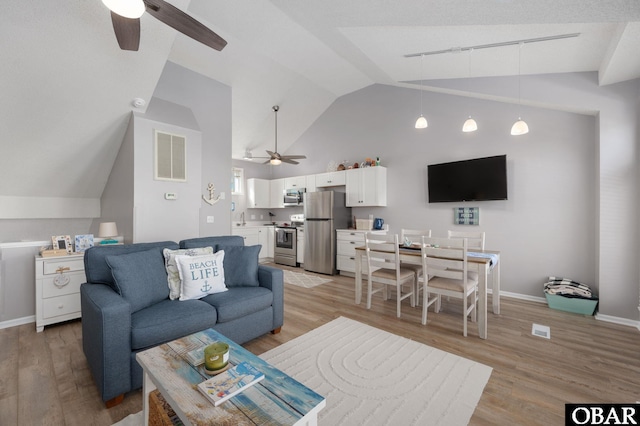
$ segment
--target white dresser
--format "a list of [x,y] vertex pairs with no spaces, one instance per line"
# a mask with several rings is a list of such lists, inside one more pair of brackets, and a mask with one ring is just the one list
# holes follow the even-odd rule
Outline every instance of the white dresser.
[[[365,241],[364,236],[367,231],[363,230],[348,229],[344,230],[336,230],[336,241],[337,245],[336,254],[336,267],[342,275],[355,276],[355,248],[361,246],[365,246]],[[370,231],[376,234],[386,235],[388,231],[384,230]],[[363,264],[363,273],[367,273],[367,265]]]
[[36,292],[35,296],[36,308],[36,332],[43,332],[44,326],[81,317],[80,294],[80,285],[86,281],[84,269],[84,254],[74,254],[60,257],[45,257],[35,256],[35,276]]

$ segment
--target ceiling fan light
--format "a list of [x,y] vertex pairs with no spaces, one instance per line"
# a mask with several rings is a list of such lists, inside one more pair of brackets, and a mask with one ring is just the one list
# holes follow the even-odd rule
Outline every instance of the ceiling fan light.
[[464,132],[472,132],[477,130],[477,124],[475,120],[470,117],[464,122],[462,130]]
[[270,164],[273,165],[279,165],[283,162],[278,158],[273,158],[270,160]]
[[103,4],[113,12],[123,17],[132,19],[136,19],[141,17],[145,11],[145,5],[143,0],[102,0]]
[[529,130],[527,123],[519,117],[517,121],[514,124],[511,129],[511,135],[517,136],[526,134],[530,131]]
[[428,127],[428,123],[426,119],[422,114],[416,121],[415,126],[416,129],[421,129],[426,128]]

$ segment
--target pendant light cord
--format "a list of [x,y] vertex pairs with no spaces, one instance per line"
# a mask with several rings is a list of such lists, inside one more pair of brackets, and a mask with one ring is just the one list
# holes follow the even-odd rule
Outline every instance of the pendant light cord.
[[423,94],[423,69],[424,55],[421,55],[421,65],[420,88],[421,92],[420,101],[420,110],[421,118],[423,115],[423,98],[422,100]]

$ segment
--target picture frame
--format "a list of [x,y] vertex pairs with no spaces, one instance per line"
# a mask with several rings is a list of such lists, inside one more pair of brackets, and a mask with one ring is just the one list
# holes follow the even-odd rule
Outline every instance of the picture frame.
[[459,225],[479,225],[479,207],[455,207],[454,210],[454,224]]
[[75,253],[83,253],[87,249],[94,246],[94,238],[93,234],[86,234],[82,235],[75,235]]
[[71,243],[70,235],[61,235],[59,236],[52,236],[52,246],[54,250],[65,250],[69,254],[73,252],[73,247]]

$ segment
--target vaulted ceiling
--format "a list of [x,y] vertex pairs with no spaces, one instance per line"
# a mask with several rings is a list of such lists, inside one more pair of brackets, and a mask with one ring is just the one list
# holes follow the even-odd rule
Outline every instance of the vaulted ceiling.
[[[167,59],[232,87],[232,141],[234,158],[241,158],[246,148],[258,155],[273,147],[273,105],[279,104],[278,149],[283,153],[337,97],[376,83],[415,88],[421,78],[427,88],[433,80],[489,76],[528,74],[597,71],[602,85],[640,78],[640,3],[636,0],[396,0],[327,0],[319,2],[288,0],[169,0],[224,37],[229,45],[220,53],[189,39],[146,14],[141,19],[141,40],[139,52],[120,51],[114,36],[109,13],[100,0],[5,0],[0,18],[0,114],[1,120],[0,195],[26,196],[99,197],[109,173],[136,97],[149,101]],[[465,47],[565,34],[580,33],[576,38],[469,51]],[[451,49],[450,53],[406,59],[405,54]]]

